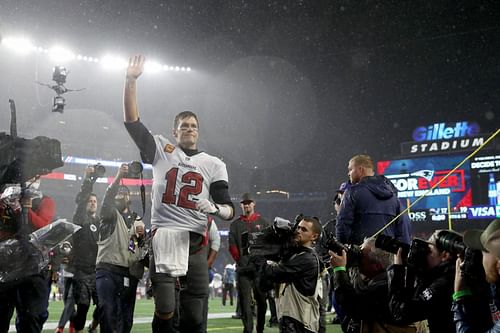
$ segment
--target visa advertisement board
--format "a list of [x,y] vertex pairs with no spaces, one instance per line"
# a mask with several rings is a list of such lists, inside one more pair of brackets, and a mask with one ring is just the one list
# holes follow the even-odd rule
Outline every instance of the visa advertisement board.
[[500,155],[493,154],[491,155],[474,156],[470,161],[471,183],[473,194],[472,201],[472,205],[469,209],[468,216],[469,219],[487,219],[500,218]]

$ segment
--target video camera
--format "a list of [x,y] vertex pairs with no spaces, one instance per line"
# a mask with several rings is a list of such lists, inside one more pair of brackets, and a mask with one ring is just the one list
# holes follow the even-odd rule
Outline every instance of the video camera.
[[48,174],[54,169],[63,166],[60,141],[43,136],[39,136],[32,139],[25,139],[17,136],[16,112],[14,100],[9,100],[11,112],[10,136],[3,132],[0,133],[0,156],[3,156],[0,160],[0,186],[10,183],[19,183],[23,184],[25,181],[37,176]]
[[298,224],[304,216],[300,214],[295,218],[294,223],[280,217],[276,217],[272,225],[259,232],[244,234],[243,241],[243,248],[248,248],[248,252],[251,257],[263,257],[269,260],[278,262],[287,255],[294,244],[293,240],[295,231]]
[[0,161],[0,185],[11,183],[23,183],[36,176],[48,174],[54,169],[64,165],[62,158],[60,143],[58,140],[48,138],[43,136],[39,136],[32,139],[26,139],[12,136],[4,133],[0,133],[0,155],[2,158]]

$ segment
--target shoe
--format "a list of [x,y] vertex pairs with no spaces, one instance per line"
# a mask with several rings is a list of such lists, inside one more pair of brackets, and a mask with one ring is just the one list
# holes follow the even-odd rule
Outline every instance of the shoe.
[[277,319],[273,318],[272,317],[269,321],[267,326],[270,327],[278,326],[279,324]]
[[64,333],[64,327],[58,327],[55,329],[55,333]]
[[93,329],[91,323],[88,327],[87,332],[90,333],[97,333],[97,329]]
[[240,315],[236,314],[234,315],[232,315],[231,318],[234,319],[242,319],[242,317]]
[[332,318],[330,323],[333,324],[341,324],[340,319],[336,316]]

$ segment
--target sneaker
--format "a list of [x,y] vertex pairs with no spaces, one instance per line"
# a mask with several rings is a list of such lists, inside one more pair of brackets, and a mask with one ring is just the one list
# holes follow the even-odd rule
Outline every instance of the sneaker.
[[55,329],[55,333],[64,333],[64,327],[58,327]]
[[87,332],[90,333],[97,333],[97,329],[93,328],[95,329],[93,329],[91,324],[89,324]]
[[234,314],[236,315],[232,315],[231,318],[234,319],[242,319],[242,317],[238,314]]

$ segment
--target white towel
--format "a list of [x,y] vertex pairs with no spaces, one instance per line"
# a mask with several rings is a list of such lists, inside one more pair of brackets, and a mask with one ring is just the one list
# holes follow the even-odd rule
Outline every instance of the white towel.
[[166,273],[175,277],[186,275],[188,269],[189,247],[189,231],[172,230],[168,228],[158,228],[153,238],[153,249],[155,265],[155,269],[157,273]]

